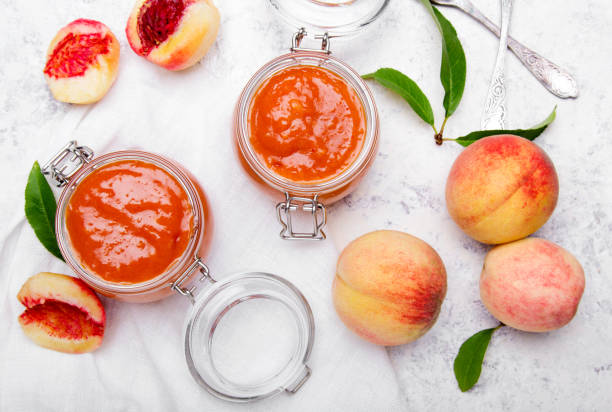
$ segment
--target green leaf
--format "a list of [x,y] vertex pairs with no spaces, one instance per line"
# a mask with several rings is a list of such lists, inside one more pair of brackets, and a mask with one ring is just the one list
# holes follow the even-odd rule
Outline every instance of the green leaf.
[[555,107],[549,116],[545,120],[529,129],[499,130],[488,130],[471,132],[467,135],[454,139],[449,139],[455,141],[465,147],[466,147],[478,140],[485,137],[502,134],[510,134],[520,136],[532,141],[537,137],[544,132],[544,130],[556,119],[556,105]]
[[443,103],[446,113],[447,118],[453,114],[460,102],[464,91],[466,76],[466,60],[463,48],[457,36],[456,31],[452,25],[436,8],[432,6],[429,0],[421,0],[425,7],[429,9],[442,35],[442,58],[440,74],[440,79],[445,91],[445,95]]
[[544,129],[553,122],[556,118],[556,111],[557,107],[556,104],[551,113],[548,117],[541,122],[531,128],[532,129],[537,129],[544,128]]
[[480,377],[483,359],[493,333],[503,325],[501,324],[496,327],[483,330],[475,334],[466,340],[461,346],[454,362],[454,372],[458,385],[462,392],[469,390],[477,382]]
[[406,75],[397,70],[390,68],[380,68],[375,72],[361,76],[365,79],[373,79],[385,87],[399,94],[409,104],[419,117],[432,126],[434,125],[434,115],[430,103],[425,95],[416,83]]
[[35,162],[31,170],[26,187],[25,194],[25,214],[37,237],[46,249],[59,259],[63,260],[56,238],[55,227],[56,202],[52,191],[47,181],[42,173],[38,162]]

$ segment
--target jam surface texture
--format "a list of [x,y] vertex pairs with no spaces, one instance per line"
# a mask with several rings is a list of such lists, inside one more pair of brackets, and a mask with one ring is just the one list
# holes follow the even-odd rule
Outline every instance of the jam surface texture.
[[355,90],[342,78],[329,70],[315,66],[301,65],[283,69],[270,77],[259,89],[254,96],[249,113],[250,142],[259,159],[277,174],[294,182],[311,182],[328,180],[337,176],[347,169],[357,158],[364,144],[366,129],[366,123],[363,105]]
[[154,164],[137,160],[121,160],[103,166],[88,175],[76,188],[69,201],[66,213],[66,226],[72,247],[78,260],[89,271],[107,281],[126,284],[140,283],[154,278],[163,273],[182,256],[187,247],[193,228],[193,213],[187,194],[176,179],[167,172]]

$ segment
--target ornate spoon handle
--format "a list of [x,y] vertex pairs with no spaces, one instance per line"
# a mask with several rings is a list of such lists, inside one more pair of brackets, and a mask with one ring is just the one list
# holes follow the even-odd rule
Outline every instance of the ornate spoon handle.
[[578,88],[575,79],[567,72],[560,67],[533,51],[512,38],[508,38],[508,45],[509,47],[524,65],[550,92],[561,98],[576,98],[578,95]]
[[[509,36],[508,41],[508,46],[524,65],[540,82],[545,88],[555,95],[561,98],[574,98],[578,96],[578,90],[577,83],[570,73],[522,44],[516,40]],[[462,0],[454,2],[444,2],[439,4],[452,5],[459,8],[471,16],[482,24],[497,36],[500,36],[500,28],[484,15],[472,4],[470,0]]]
[[502,17],[501,15],[502,25],[500,39],[497,57],[493,74],[486,101],[484,114],[481,123],[482,130],[500,129],[504,128],[506,110],[505,105],[505,98],[506,94],[504,73],[505,69],[505,56],[507,47],[510,18],[512,6],[512,0],[501,0],[502,10]]

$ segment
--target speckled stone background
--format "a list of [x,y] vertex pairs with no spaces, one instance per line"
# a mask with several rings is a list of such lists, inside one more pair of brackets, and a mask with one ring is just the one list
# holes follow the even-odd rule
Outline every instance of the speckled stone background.
[[[494,336],[486,357],[480,381],[468,394],[458,391],[452,372],[452,362],[461,343],[474,332],[496,324],[480,302],[477,281],[487,248],[462,234],[449,217],[444,204],[444,185],[449,168],[463,148],[453,143],[435,146],[431,131],[402,100],[377,85],[372,86],[381,116],[381,149],[370,173],[355,192],[332,207],[329,216],[330,241],[340,250],[350,239],[369,230],[389,228],[407,231],[429,242],[440,253],[448,271],[448,293],[438,322],[430,332],[415,343],[387,349],[401,393],[403,410],[611,411],[612,407],[612,265],[612,145],[610,141],[612,94],[610,75],[612,67],[612,10],[604,0],[563,2],[516,0],[510,34],[573,73],[579,81],[580,96],[577,100],[561,101],[541,87],[513,55],[507,55],[508,128],[521,128],[538,123],[558,105],[558,120],[536,141],[555,162],[561,186],[558,206],[549,222],[536,234],[564,246],[582,262],[586,275],[586,290],[575,319],[567,327],[551,333],[531,334],[504,328]],[[0,0],[4,23],[0,27],[0,169],[4,188],[0,201],[0,235],[4,236],[23,216],[22,193],[31,162],[41,154],[48,135],[70,137],[71,130],[57,126],[69,115],[87,116],[88,108],[75,108],[52,100],[41,74],[46,47],[58,28],[77,17],[94,17],[106,23],[117,35],[122,47],[121,74],[111,93],[129,93],[134,74],[127,64],[146,64],[133,55],[122,32],[133,2],[126,0],[27,1]],[[440,124],[443,90],[439,82],[440,44],[438,31],[422,6],[415,0],[394,0],[379,22],[360,37],[332,43],[333,52],[363,74],[382,66],[394,67],[414,78],[429,97]],[[223,17],[220,37],[202,65],[182,75],[182,81],[218,82],[226,92],[198,101],[198,115],[206,117],[207,104],[231,107],[247,78],[262,64],[286,50],[292,31],[259,0],[216,0]],[[468,65],[467,84],[462,103],[445,128],[447,137],[458,136],[478,128],[497,47],[496,39],[466,14],[444,8],[443,12],[454,24],[465,49]],[[130,118],[130,112],[113,114],[125,133],[152,119]],[[498,1],[473,0],[486,15],[498,19]],[[188,104],[189,93],[178,92],[160,98],[176,100],[176,105]],[[192,109],[173,116],[196,114]],[[322,294],[330,286],[322,284]]]

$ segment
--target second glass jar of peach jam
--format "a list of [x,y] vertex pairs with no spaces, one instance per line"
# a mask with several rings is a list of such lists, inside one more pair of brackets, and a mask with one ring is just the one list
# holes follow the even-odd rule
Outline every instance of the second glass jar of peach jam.
[[[320,240],[326,238],[323,229],[326,222],[325,207],[350,193],[369,169],[376,155],[379,136],[379,118],[372,94],[363,80],[348,64],[332,56],[329,47],[331,38],[353,33],[373,21],[386,6],[387,0],[367,0],[363,2],[295,0],[270,0],[274,7],[291,22],[302,26],[294,36],[290,53],[280,56],[264,65],[248,82],[238,100],[235,111],[234,133],[238,156],[243,167],[250,176],[268,190],[278,201],[276,208],[277,217],[282,229],[280,235],[282,239],[307,239]],[[299,231],[294,228],[292,215],[300,211],[312,217],[312,231]],[[310,49],[302,46],[310,31],[321,45],[321,49]],[[335,25],[324,22],[335,18]]]

